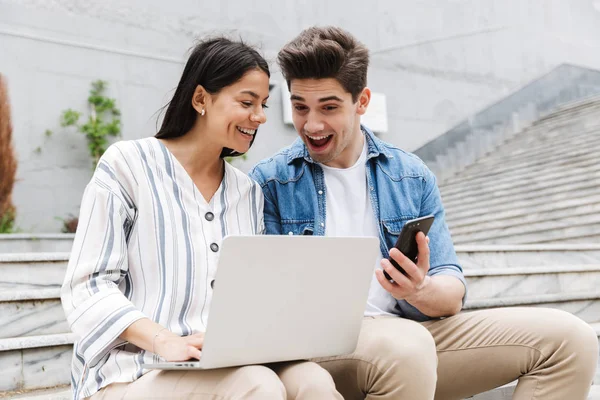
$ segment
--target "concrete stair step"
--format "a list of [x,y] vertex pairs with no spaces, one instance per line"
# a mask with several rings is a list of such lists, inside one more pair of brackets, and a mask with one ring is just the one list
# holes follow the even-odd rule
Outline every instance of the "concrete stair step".
[[552,220],[543,220],[532,221],[526,224],[520,224],[516,226],[507,225],[502,228],[491,228],[479,231],[467,233],[456,233],[456,231],[452,231],[452,236],[455,243],[500,243],[527,243],[532,241],[530,238],[534,237],[536,242],[543,241],[547,241],[547,239],[558,240],[562,237],[567,237],[574,233],[579,233],[583,236],[598,233],[600,224],[600,214],[582,215]]
[[562,126],[574,121],[579,121],[595,114],[599,112],[600,110],[596,104],[588,104],[588,105],[576,108],[568,109],[549,113],[542,116],[537,120],[532,122],[529,127],[534,129],[539,128],[543,129],[552,128],[558,126]]
[[587,99],[583,99],[574,103],[565,105],[564,106],[549,114],[543,116],[534,123],[536,125],[549,124],[553,124],[558,119],[571,115],[589,110],[593,110],[600,111],[600,106],[598,100],[593,97]]
[[543,307],[554,308],[566,311],[577,316],[588,323],[600,322],[600,290],[589,292],[549,294],[536,294],[486,299],[477,299],[471,300],[467,299],[464,309],[466,311],[495,308],[504,307]]
[[69,385],[62,385],[52,388],[37,390],[25,390],[6,393],[4,395],[0,394],[0,399],[13,400],[72,400],[72,392]]
[[60,300],[60,291],[57,287],[51,289],[7,290],[0,292],[0,339],[16,337],[22,337],[66,333],[70,332]]
[[520,226],[524,226],[541,221],[559,221],[565,218],[569,218],[588,215],[594,215],[600,212],[600,202],[572,207],[557,209],[552,208],[545,211],[538,211],[538,207],[522,209],[523,213],[515,217],[495,218],[495,213],[483,215],[479,218],[475,218],[470,221],[464,222],[457,220],[448,221],[450,225],[450,230],[453,235],[461,235],[487,231],[497,229],[510,228]]
[[498,192],[510,190],[517,188],[525,189],[529,187],[531,191],[546,188],[558,181],[562,183],[570,180],[575,181],[577,177],[586,176],[596,178],[600,169],[600,163],[590,163],[590,165],[583,167],[564,167],[560,169],[547,172],[528,174],[525,172],[518,174],[508,175],[501,179],[493,178],[481,179],[477,182],[470,182],[466,179],[459,184],[449,187],[444,184],[440,188],[443,198],[451,198],[455,196],[462,196],[462,198],[469,196],[474,196],[488,192]]
[[532,154],[526,150],[533,148],[538,149],[542,152],[559,144],[568,144],[570,139],[577,144],[584,142],[598,136],[600,127],[597,117],[600,113],[596,112],[585,117],[591,118],[595,123],[581,123],[585,120],[576,119],[563,121],[559,124],[552,126],[531,126],[514,135],[507,138],[501,145],[499,150],[507,150],[506,152],[502,151],[490,151],[490,157],[480,161],[486,163],[492,163],[510,159],[525,154]]
[[[495,170],[488,173],[483,173],[463,179],[460,184],[459,190],[449,192],[444,185],[442,187],[447,198],[456,197],[459,193],[464,194],[468,190],[484,195],[492,190],[494,186],[519,183],[523,181],[534,182],[541,184],[547,182],[549,178],[555,177],[560,173],[563,178],[575,176],[574,172],[583,172],[593,174],[599,172],[597,156],[598,155],[587,153],[580,156],[575,156],[568,159],[556,159],[551,162],[543,162],[530,166],[498,166]],[[492,181],[495,185],[489,185]],[[503,188],[510,191],[510,188]],[[600,153],[600,146],[598,149]]]
[[[584,122],[583,127],[588,128],[599,125],[597,120],[595,118],[600,112],[600,108],[594,106],[586,109],[582,109],[561,115],[553,115],[552,118],[546,118],[547,116],[542,117],[538,120],[534,121],[523,130],[530,130],[536,133],[532,137],[522,138],[520,140],[534,140],[541,135],[542,137],[551,136],[549,137],[561,135],[566,132],[571,132],[573,126],[577,126]],[[519,133],[516,133],[515,138],[519,136]]]
[[506,269],[521,268],[525,266],[536,266],[540,267],[549,266],[565,266],[596,265],[600,263],[600,244],[594,243],[590,244],[579,244],[515,245],[456,245],[455,249],[461,266],[466,271],[486,269]]
[[[525,139],[533,141],[538,137],[556,137],[562,134],[567,134],[576,131],[586,130],[594,127],[598,125],[596,117],[600,112],[599,107],[591,107],[587,109],[582,109],[563,114],[554,116],[550,119],[542,119],[534,122],[526,128],[536,133],[530,138]],[[579,128],[575,130],[572,128]]]
[[0,339],[0,369],[2,373],[0,377],[0,392],[11,392],[23,390],[39,389],[70,384],[70,367],[74,334],[56,334],[19,338],[10,338]]
[[562,170],[546,172],[530,175],[525,174],[508,176],[501,179],[484,179],[479,182],[464,182],[463,184],[449,188],[443,185],[439,188],[443,198],[450,201],[463,199],[488,193],[519,192],[529,192],[548,188],[552,185],[558,185],[581,181],[578,177],[585,176],[595,180],[600,172],[600,163],[581,168],[577,167],[569,168],[566,167]]
[[75,234],[0,234],[0,254],[7,253],[58,252],[70,252]]
[[69,253],[10,253],[6,254],[0,254],[0,292],[3,291],[17,289],[23,290],[32,289],[46,289],[59,288],[62,284],[68,261]]
[[[488,151],[475,162],[466,166],[454,176],[449,178],[445,181],[449,184],[460,180],[461,176],[468,175],[479,170],[478,167],[485,169],[493,165],[506,165],[514,162],[537,157],[547,157],[552,151],[568,149],[578,149],[585,148],[583,144],[597,145],[600,134],[600,122],[590,126],[584,126],[579,122],[568,125],[567,129],[545,128],[545,130],[540,129],[528,128],[513,136],[507,138]],[[593,117],[597,119],[597,114]]]
[[[583,242],[581,237],[575,236],[577,237],[568,238],[564,238],[558,241],[548,242],[545,243],[548,244],[578,244]],[[595,243],[600,243],[600,233],[596,234],[598,235],[589,236],[584,239],[588,242]]]
[[[567,145],[567,143],[553,144],[541,149],[537,147],[526,147],[522,152],[496,159],[491,159],[487,157],[481,159],[467,169],[467,168],[457,175],[454,179],[455,183],[471,182],[509,174],[509,173],[520,172],[533,173],[537,171],[543,170],[544,166],[556,168],[566,164],[575,164],[592,158],[595,151],[600,150],[600,135],[593,135],[585,141],[579,143]],[[449,186],[453,181],[443,183]],[[532,154],[532,149],[535,149],[535,154]],[[555,156],[560,153],[561,157]],[[559,151],[563,149],[562,153]]]
[[465,276],[469,287],[468,297],[469,301],[514,297],[535,293],[537,295],[564,294],[587,293],[600,289],[600,262],[594,265],[543,266],[508,268],[464,269]]
[[519,185],[518,183],[509,187],[480,187],[464,185],[464,192],[447,193],[442,186],[441,191],[445,206],[450,209],[457,210],[465,209],[482,201],[486,206],[500,204],[516,197],[520,199],[532,199],[549,194],[559,193],[576,190],[581,190],[597,188],[600,183],[600,170],[596,170],[584,175],[573,176],[569,175],[550,181],[542,179],[541,180],[531,179],[528,186]]
[[459,237],[454,239],[454,243],[459,244],[465,244],[467,243],[478,244],[559,244],[567,241],[570,243],[581,243],[581,244],[598,242],[599,233],[597,221],[586,225],[581,225],[564,228],[555,228],[542,232],[533,232],[478,241],[470,240],[465,242]]
[[[548,196],[548,198],[543,197],[532,200],[532,199],[507,201],[505,205],[497,205],[488,207],[474,208],[470,210],[459,210],[447,209],[447,222],[449,226],[454,227],[476,224],[497,220],[502,220],[511,218],[524,217],[530,214],[543,213],[551,213],[572,210],[581,207],[594,207],[600,203],[600,193],[593,193],[585,196],[573,196],[561,199],[559,195]],[[554,200],[547,200],[550,198]]]
[[526,153],[528,160],[532,155],[530,149],[536,148],[535,156],[544,153],[546,149],[564,143],[569,147],[575,143],[589,138],[590,134],[595,136],[600,128],[597,117],[600,113],[598,106],[577,110],[571,110],[565,115],[551,116],[549,123],[537,121],[517,134],[508,137],[493,150],[473,164],[467,166],[453,177],[449,178],[448,182],[460,180],[474,171],[483,170],[487,165],[498,163],[504,165],[514,159],[518,160]]
[[[524,155],[528,156],[546,154],[549,149],[555,149],[557,145],[572,144],[580,148],[582,143],[591,142],[597,142],[600,132],[600,123],[585,127],[581,126],[581,121],[574,121],[566,124],[563,128],[559,126],[539,128],[541,127],[531,127],[527,128],[513,136],[508,137],[497,150],[490,152],[489,158],[481,159],[481,163],[490,165],[494,163],[503,163],[507,161],[520,158]],[[536,149],[535,153],[530,152],[532,148]],[[592,116],[597,119],[598,112]],[[499,151],[504,149],[508,150],[507,152]]]
[[[455,207],[446,207],[447,219],[448,224],[454,228],[487,222],[504,220],[515,217],[523,217],[536,214],[545,214],[544,217],[551,219],[556,212],[566,214],[589,207],[594,207],[600,204],[600,192],[595,187],[582,188],[574,192],[557,185],[552,192],[538,195],[534,191],[523,193],[517,193],[500,198],[496,201],[485,202],[485,198],[478,202],[476,196],[472,196],[469,203]],[[509,221],[502,221],[503,226],[510,226]]]
[[501,167],[493,174],[489,174],[485,176],[471,179],[466,177],[455,185],[449,186],[444,183],[440,184],[440,190],[445,200],[451,201],[456,200],[463,200],[469,195],[483,195],[494,192],[499,193],[510,191],[523,186],[534,184],[540,189],[549,188],[548,183],[558,181],[562,183],[578,182],[579,172],[593,177],[597,177],[600,170],[592,155],[584,159],[576,161],[578,164],[571,163],[570,165],[561,161],[557,161],[560,165],[550,165],[546,166],[542,164],[536,170],[532,169],[523,169],[510,171],[506,171]]

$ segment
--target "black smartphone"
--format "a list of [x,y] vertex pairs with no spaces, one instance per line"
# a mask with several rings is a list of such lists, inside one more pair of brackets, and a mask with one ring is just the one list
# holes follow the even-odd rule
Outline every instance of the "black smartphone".
[[[401,251],[405,256],[414,262],[416,262],[418,254],[418,246],[416,240],[416,236],[418,232],[423,232],[426,236],[435,219],[433,215],[426,216],[407,221],[403,227],[394,247]],[[407,274],[391,257],[387,257],[393,266],[406,276]],[[387,280],[393,280],[386,271],[383,271]]]

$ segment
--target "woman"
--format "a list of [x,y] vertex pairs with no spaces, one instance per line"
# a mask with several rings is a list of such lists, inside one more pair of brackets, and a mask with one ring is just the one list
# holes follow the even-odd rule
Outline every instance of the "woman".
[[83,197],[78,228],[61,296],[70,327],[77,336],[72,363],[73,399],[244,398],[269,399],[299,398],[340,398],[329,375],[314,363],[304,362],[198,371],[149,371],[140,366],[160,360],[177,361],[200,358],[205,328],[212,298],[212,285],[222,238],[227,234],[244,235],[263,233],[263,201],[261,189],[245,175],[224,161],[223,157],[244,154],[253,143],[258,127],[266,121],[264,110],[269,93],[269,69],[264,59],[250,46],[219,37],[199,43],[192,52],[156,137],[118,143],[110,147],[100,161]]

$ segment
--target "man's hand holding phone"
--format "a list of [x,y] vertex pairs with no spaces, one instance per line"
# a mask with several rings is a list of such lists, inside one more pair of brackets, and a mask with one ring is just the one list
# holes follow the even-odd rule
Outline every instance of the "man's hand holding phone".
[[[418,257],[416,263],[407,257],[395,247],[390,250],[390,257],[404,270],[406,274],[395,268],[387,258],[381,261],[382,270],[376,270],[376,276],[382,287],[398,300],[406,300],[411,302],[411,299],[418,297],[420,291],[425,288],[431,278],[427,274],[430,266],[429,261],[429,240],[423,232],[418,232],[416,236],[416,241],[418,249]],[[385,277],[384,270],[394,280],[391,282]]]

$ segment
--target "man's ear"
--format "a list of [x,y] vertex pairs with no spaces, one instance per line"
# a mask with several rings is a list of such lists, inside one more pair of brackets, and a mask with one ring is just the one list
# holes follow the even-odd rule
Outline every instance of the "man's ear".
[[202,85],[198,85],[196,88],[192,97],[192,106],[200,115],[204,115],[206,112],[206,106],[209,95]]
[[371,92],[369,88],[365,87],[359,95],[357,103],[357,114],[362,115],[366,113],[371,97]]

